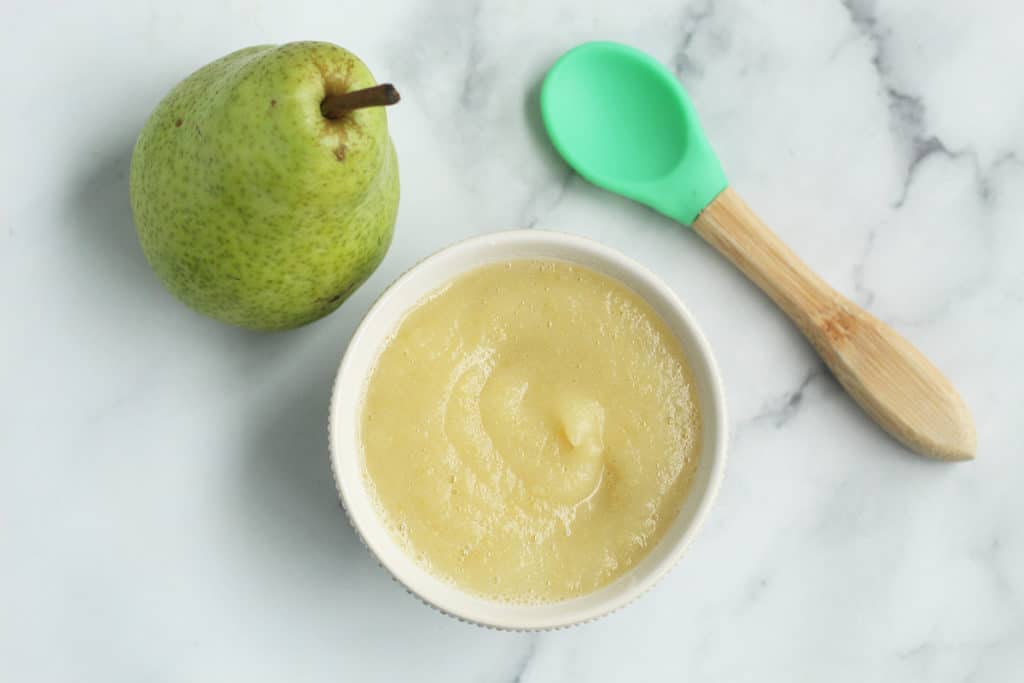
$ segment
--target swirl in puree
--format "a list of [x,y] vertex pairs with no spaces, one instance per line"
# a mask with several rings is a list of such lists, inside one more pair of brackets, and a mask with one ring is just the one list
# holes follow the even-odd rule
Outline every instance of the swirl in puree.
[[619,282],[582,267],[563,262],[522,260],[488,265],[461,276],[420,302],[405,318],[382,351],[366,387],[361,427],[366,473],[381,514],[403,547],[436,575],[468,591],[494,599],[513,602],[549,602],[575,597],[606,585],[636,563],[657,543],[683,503],[698,461],[701,422],[691,372],[678,341],[647,303]]

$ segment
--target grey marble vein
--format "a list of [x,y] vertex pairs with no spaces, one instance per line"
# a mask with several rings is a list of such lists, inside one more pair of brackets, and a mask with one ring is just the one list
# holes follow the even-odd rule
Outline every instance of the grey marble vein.
[[806,392],[813,382],[820,378],[825,376],[827,372],[823,365],[818,365],[809,370],[801,379],[795,388],[785,393],[781,396],[767,401],[757,413],[744,421],[750,423],[767,422],[777,429],[782,428],[796,416],[804,402]]
[[527,648],[519,660],[516,667],[515,671],[510,679],[511,683],[524,683],[526,674],[534,660],[537,650],[541,634],[536,633],[529,635]]
[[483,54],[482,38],[479,25],[482,11],[482,0],[477,0],[472,3],[468,16],[462,29],[468,36],[468,45],[462,83],[458,99],[461,106],[467,109],[474,109],[482,105],[485,91],[482,87],[483,81],[480,64]]
[[936,134],[927,129],[928,112],[922,97],[899,87],[889,56],[890,29],[880,22],[875,13],[877,0],[840,0],[854,26],[873,46],[871,63],[887,100],[892,128],[905,148],[906,159],[903,180],[897,197],[893,202],[893,208],[899,209],[903,206],[923,162],[936,156],[952,161],[969,160],[974,170],[977,194],[985,204],[991,200],[991,173],[1004,163],[1013,163],[1017,156],[1013,149],[1003,153],[987,169],[983,168],[976,151],[969,146],[952,149]]
[[974,179],[974,190],[981,203],[985,205],[991,204],[997,175],[1003,167],[1017,167],[1020,163],[1015,152],[1005,152],[990,163],[987,167],[983,166],[976,151],[969,147],[951,149],[940,139],[933,135],[926,137],[917,134],[913,139],[910,157],[899,196],[892,204],[893,208],[898,209],[905,205],[920,166],[926,161],[934,157],[938,157],[951,162],[967,161],[970,165]]
[[865,269],[868,261],[876,244],[877,232],[877,228],[871,228],[868,233],[863,247],[859,256],[853,267],[853,280],[854,290],[858,298],[861,305],[866,308],[870,308],[876,297],[875,291],[868,286],[865,279]]
[[840,0],[854,26],[873,46],[871,63],[887,101],[891,126],[905,147],[906,160],[904,174],[899,194],[893,203],[893,208],[900,208],[904,203],[917,171],[924,160],[935,154],[941,154],[949,158],[958,158],[937,136],[928,132],[926,127],[927,113],[923,98],[897,87],[888,54],[890,31],[879,22],[875,14],[877,3],[873,0]]
[[674,73],[683,78],[702,75],[702,69],[700,65],[691,55],[691,47],[697,35],[712,18],[714,10],[714,0],[706,0],[698,5],[687,5],[681,24],[681,34],[674,51],[671,63]]
[[521,213],[522,218],[519,224],[527,228],[533,228],[545,220],[548,215],[560,204],[565,197],[577,174],[567,165],[555,184],[548,183],[533,189],[527,198],[524,209]]

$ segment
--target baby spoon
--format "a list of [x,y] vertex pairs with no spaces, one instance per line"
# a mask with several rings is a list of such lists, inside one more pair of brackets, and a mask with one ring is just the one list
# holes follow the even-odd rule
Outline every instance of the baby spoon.
[[808,339],[839,382],[875,422],[912,451],[943,460],[973,459],[977,436],[968,408],[949,381],[908,341],[829,286],[772,233],[730,187],[683,88],[671,72],[647,54],[627,46],[606,41],[582,44],[563,55],[547,74],[540,93],[543,120],[556,149],[581,176],[599,186],[649,206],[682,223],[691,225],[695,232],[727,258],[778,305]]

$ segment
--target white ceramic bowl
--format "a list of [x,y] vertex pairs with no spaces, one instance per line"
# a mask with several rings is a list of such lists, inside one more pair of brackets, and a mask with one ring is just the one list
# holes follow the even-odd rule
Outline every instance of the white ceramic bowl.
[[[374,304],[355,333],[342,360],[333,392],[329,424],[331,461],[337,487],[351,523],[380,564],[418,598],[444,612],[475,624],[503,629],[526,630],[558,628],[591,620],[622,607],[646,591],[676,563],[697,531],[712,502],[724,471],[727,431],[722,385],[711,351],[697,324],[677,296],[651,272],[622,254],[596,242],[571,235],[539,230],[523,230],[490,234],[458,243],[429,257],[399,278]],[[622,282],[649,303],[679,339],[694,372],[703,420],[703,445],[694,483],[678,516],[652,551],[623,576],[596,592],[563,602],[533,605],[499,603],[475,596],[429,574],[395,542],[380,518],[366,486],[359,428],[364,389],[379,353],[406,313],[424,297],[461,273],[488,263],[521,258],[554,259],[586,266]]]

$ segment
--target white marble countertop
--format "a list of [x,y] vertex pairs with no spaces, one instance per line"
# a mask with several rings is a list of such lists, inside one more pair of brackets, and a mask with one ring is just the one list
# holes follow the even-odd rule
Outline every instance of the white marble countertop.
[[[0,274],[3,309],[0,446],[0,681],[527,681],[1011,681],[1024,671],[1024,272],[1024,41],[1024,9],[1015,2],[724,0],[430,3],[119,2],[15,2],[4,6],[4,147]],[[585,234],[625,251],[666,278],[694,312],[718,355],[730,406],[732,444],[725,483],[707,526],[683,561],[658,587],[628,609],[591,625],[554,633],[508,634],[466,626],[424,607],[379,570],[347,526],[330,479],[324,430],[330,383],[353,327],[385,285],[422,256],[465,236],[525,225]],[[127,173],[133,139],[156,102],[176,81],[206,62],[243,45],[312,38],[335,41],[355,51],[405,96],[390,118],[401,164],[403,196],[395,244],[378,272],[338,313],[308,328],[268,336],[242,332],[202,318],[170,297],[151,274],[136,243],[128,204]],[[599,191],[567,172],[538,129],[538,79],[562,50],[594,37],[632,42],[673,66],[690,90],[733,185],[814,268],[920,346],[962,391],[978,422],[979,459],[948,466],[910,455],[862,416],[779,312],[695,235],[648,210]]]

